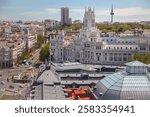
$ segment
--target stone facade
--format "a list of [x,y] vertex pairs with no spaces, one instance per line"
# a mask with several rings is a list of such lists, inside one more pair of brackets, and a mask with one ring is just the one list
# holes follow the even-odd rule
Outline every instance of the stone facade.
[[4,47],[1,46],[0,49],[0,69],[3,68],[7,68],[12,66],[13,64],[12,51],[9,47],[6,46]]
[[[102,35],[101,31],[98,30],[95,24],[95,16],[94,12],[95,11],[90,8],[87,9],[89,10],[85,10],[85,14],[83,20],[83,26],[78,35],[73,35],[70,39],[69,43],[66,45],[64,44],[66,40],[65,39],[65,34],[61,33],[56,37],[52,38],[50,38],[51,40],[52,45],[56,45],[55,46],[51,46],[52,52],[55,48],[54,56],[56,60],[56,62],[67,62],[65,61],[74,62],[79,62],[89,64],[100,64],[119,65],[123,65],[126,61],[127,63],[128,58],[132,57],[133,55],[137,53],[141,53],[150,52],[150,38],[148,37],[136,35],[132,36],[127,36],[129,35],[123,36],[119,36],[114,33],[110,33],[110,34],[106,36]],[[61,41],[59,38],[61,35]],[[61,49],[61,52],[57,51]]]

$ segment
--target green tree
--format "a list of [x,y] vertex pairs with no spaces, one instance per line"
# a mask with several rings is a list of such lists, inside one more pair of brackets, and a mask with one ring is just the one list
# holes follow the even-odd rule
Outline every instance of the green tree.
[[129,62],[136,60],[140,61],[146,64],[150,64],[150,53],[147,53],[143,54],[137,54],[133,57],[128,59]]
[[38,35],[37,38],[37,42],[39,49],[41,46],[44,42],[44,36],[42,35]]
[[136,24],[138,23],[133,23],[127,24],[129,23],[123,24],[114,24],[110,25],[108,24],[101,23],[97,24],[98,29],[102,31],[103,32],[115,32],[119,34],[120,33],[122,33],[128,30],[129,30],[138,29],[136,28],[141,29],[150,29],[150,26],[146,25]]
[[40,57],[39,57],[41,61],[45,61],[45,59],[48,59],[50,55],[50,46],[49,42],[48,42],[44,44],[40,51]]
[[29,52],[24,51],[17,59],[17,63],[19,64],[23,62],[23,60],[27,60],[30,56]]
[[81,24],[73,24],[71,25],[60,25],[56,27],[56,30],[80,30],[82,26]]

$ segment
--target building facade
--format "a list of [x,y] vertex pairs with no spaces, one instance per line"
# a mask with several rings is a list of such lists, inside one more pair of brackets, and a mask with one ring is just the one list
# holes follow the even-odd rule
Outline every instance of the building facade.
[[[67,61],[72,62],[79,62],[87,64],[101,64],[118,65],[122,65],[126,62],[127,62],[129,58],[133,57],[136,53],[142,53],[149,52],[150,50],[150,41],[149,37],[136,35],[130,36],[129,35],[119,36],[114,33],[110,33],[104,36],[102,32],[97,29],[95,22],[95,18],[94,9],[88,8],[85,12],[83,20],[83,24],[82,28],[79,33],[79,34],[70,36],[70,40],[69,42],[66,46],[65,43],[65,34],[63,35],[64,39],[62,39],[62,41],[57,42],[58,38],[52,39],[55,40],[55,45],[61,45],[60,49],[63,51],[63,56],[61,56],[64,63],[65,62]],[[56,59],[60,57],[60,53],[56,56],[55,57]],[[53,46],[51,46],[52,51],[53,50]],[[63,61],[55,61],[57,62],[61,62]],[[58,36],[59,38],[59,33]],[[54,42],[53,40],[52,43]]]
[[0,49],[0,69],[3,68],[7,68],[13,66],[13,59],[12,52],[11,48],[10,48],[7,46],[1,46]]
[[51,49],[50,53],[51,51],[51,56],[53,56],[54,60],[57,62],[63,62],[64,60],[63,61],[64,55],[63,40],[64,39],[63,32],[58,32],[58,35],[50,34],[50,42],[51,46],[50,44]]

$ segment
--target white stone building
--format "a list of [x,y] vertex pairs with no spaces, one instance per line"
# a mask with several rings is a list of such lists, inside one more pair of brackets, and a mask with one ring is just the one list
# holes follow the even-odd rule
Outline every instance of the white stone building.
[[50,34],[50,42],[51,46],[50,44],[51,50],[51,54],[54,58],[56,62],[63,62],[64,60],[63,61],[64,56],[63,53],[64,53],[63,49],[64,51],[63,44],[63,38],[64,40],[63,32],[59,32],[58,35],[52,34]]
[[45,28],[48,29],[54,29],[61,23],[59,21],[55,20],[45,20],[44,25],[45,23]]
[[1,44],[0,49],[0,69],[3,68],[11,67],[13,64],[12,51],[8,46],[2,46]]
[[25,44],[23,40],[19,41],[15,41],[17,42],[13,41],[0,41],[0,68],[7,68],[13,66],[17,60],[17,59],[22,53],[25,49]]
[[[52,39],[51,37],[51,49],[56,52],[54,56],[56,60],[56,62],[64,62],[68,61],[73,62],[77,62],[93,64],[103,64],[116,65],[120,65],[124,64],[127,60],[135,54],[138,53],[150,52],[150,38],[148,37],[136,35],[137,36],[126,35],[118,36],[113,33],[110,34],[106,36],[102,36],[102,32],[98,30],[95,23],[95,18],[94,9],[88,8],[88,10],[85,10],[85,12],[83,20],[83,26],[81,30],[80,31],[79,35],[73,35],[70,40],[69,44],[66,45],[68,46],[64,46],[65,40],[62,38],[66,36],[61,33],[57,36]],[[60,41],[58,37],[62,36]],[[62,50],[59,53],[58,50]],[[64,54],[63,55],[63,56],[60,55]]]

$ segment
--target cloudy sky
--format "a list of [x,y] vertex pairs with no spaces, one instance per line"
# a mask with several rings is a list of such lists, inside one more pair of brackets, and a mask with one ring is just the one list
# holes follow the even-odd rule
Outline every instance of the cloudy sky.
[[60,20],[60,8],[63,7],[68,7],[70,10],[70,16],[73,20],[77,19],[81,20],[83,19],[84,11],[85,8],[91,6],[89,7],[95,8],[96,20],[97,22],[110,21],[110,10],[113,3],[115,15],[114,17],[114,21],[124,22],[128,22],[128,21],[132,22],[137,21],[150,21],[150,0],[0,0],[0,20],[36,20],[53,19]]

